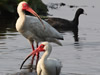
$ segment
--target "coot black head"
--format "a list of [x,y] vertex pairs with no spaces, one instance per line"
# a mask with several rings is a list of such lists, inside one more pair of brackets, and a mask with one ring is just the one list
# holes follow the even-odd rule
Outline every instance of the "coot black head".
[[79,8],[76,13],[80,15],[80,14],[84,14],[84,9],[80,8]]

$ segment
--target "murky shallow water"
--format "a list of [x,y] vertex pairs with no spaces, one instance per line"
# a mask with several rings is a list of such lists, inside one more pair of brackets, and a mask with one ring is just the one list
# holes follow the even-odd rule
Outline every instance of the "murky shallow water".
[[[100,5],[99,6],[100,1],[98,0],[84,0],[82,3],[82,0],[75,0],[77,1],[71,0],[59,0],[59,2],[57,3],[64,2],[67,4],[65,5],[67,6],[61,7],[55,10],[53,8],[53,10],[49,8],[49,13],[52,14],[53,14],[53,16],[59,17],[67,19],[73,19],[75,13],[78,8],[80,7],[84,8],[84,9],[87,14],[87,16],[83,15],[80,16],[79,31],[79,44],[74,44],[74,42],[73,35],[70,33],[64,33],[64,41],[61,41],[63,45],[64,46],[59,46],[55,44],[52,43],[53,47],[53,49],[52,53],[50,57],[55,58],[59,58],[62,62],[63,65],[61,74],[64,75],[99,75],[100,73],[100,20],[100,13],[99,9]],[[28,41],[21,35],[18,32],[10,30],[11,29],[5,29],[5,31],[0,33],[0,75],[4,75],[8,73],[13,73],[20,72],[19,68],[23,60],[31,51],[31,47]],[[69,8],[67,5],[71,5],[69,4],[80,6],[77,8]],[[48,0],[48,2],[45,1],[47,0],[43,0],[43,2],[45,2],[47,4],[51,2],[54,3],[52,2],[56,3],[56,1]]]

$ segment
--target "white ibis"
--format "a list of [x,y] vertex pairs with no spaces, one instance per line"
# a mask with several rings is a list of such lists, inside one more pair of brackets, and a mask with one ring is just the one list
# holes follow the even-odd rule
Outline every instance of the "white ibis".
[[24,61],[26,61],[29,57],[38,52],[40,52],[44,51],[44,53],[39,61],[37,65],[37,69],[36,72],[37,70],[37,75],[59,75],[61,70],[62,65],[60,60],[52,58],[48,58],[52,50],[52,46],[47,42],[43,42],[36,50],[31,53],[30,54]]
[[[20,2],[17,8],[17,11],[19,15],[19,17],[16,23],[16,27],[17,31],[21,33],[24,37],[28,39],[32,46],[32,50],[34,51],[35,50],[34,47],[33,42],[35,41],[37,44],[37,46],[39,42],[46,41],[53,42],[59,45],[63,45],[56,39],[60,39],[63,40],[63,36],[56,30],[50,25],[46,22],[43,20],[41,20],[41,19],[35,11],[31,9],[25,1],[21,2]],[[25,15],[24,11],[27,11],[31,13],[36,16],[36,17]],[[37,58],[36,65],[39,58],[39,53],[35,54],[37,55]],[[33,64],[34,56],[36,55],[33,55],[31,65]],[[22,64],[20,69],[21,69],[23,64]],[[39,18],[36,18],[37,17]]]
[[60,60],[52,58],[48,58],[52,50],[52,46],[47,42],[43,42],[40,47],[43,47],[39,49],[41,50],[39,51],[45,51],[38,63],[37,66],[37,75],[60,75],[60,73],[62,65]]
[[59,31],[72,31],[74,35],[74,39],[77,43],[78,39],[78,27],[79,21],[79,17],[81,14],[85,14],[86,16],[86,13],[84,13],[84,9],[80,8],[76,11],[76,12],[75,16],[73,20],[68,20],[60,18],[52,17],[50,17],[46,18],[46,21],[55,28]]

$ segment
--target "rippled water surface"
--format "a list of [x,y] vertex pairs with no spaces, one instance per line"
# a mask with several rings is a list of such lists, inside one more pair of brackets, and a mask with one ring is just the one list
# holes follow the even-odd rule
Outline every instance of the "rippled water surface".
[[[55,58],[59,58],[62,62],[63,65],[61,73],[63,75],[100,75],[100,9],[100,1],[98,0],[58,0],[43,0],[44,3],[50,5],[50,3],[58,3],[62,2],[66,4],[66,6],[58,7],[56,8],[58,9],[53,9],[49,8],[49,12],[47,13],[51,14],[56,17],[59,17],[71,20],[72,19],[73,19],[75,13],[78,8],[83,8],[87,14],[87,16],[85,15],[81,15],[79,19],[79,44],[74,44],[73,34],[68,32],[64,33],[64,41],[61,41],[63,45],[64,46],[59,46],[55,44],[52,43],[53,49],[53,50],[50,57]],[[0,30],[0,75],[5,75],[9,73],[10,74],[20,72],[20,70],[19,68],[24,58],[32,51],[29,43],[20,33],[15,31],[14,29],[6,28],[7,29]],[[70,8],[69,9],[69,5],[74,5],[78,7]]]

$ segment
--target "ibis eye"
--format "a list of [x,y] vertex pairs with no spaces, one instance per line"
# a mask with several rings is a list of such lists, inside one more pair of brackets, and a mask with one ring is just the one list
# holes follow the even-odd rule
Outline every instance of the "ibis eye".
[[26,5],[23,6],[26,7]]
[[41,48],[45,47],[43,46],[42,44]]

